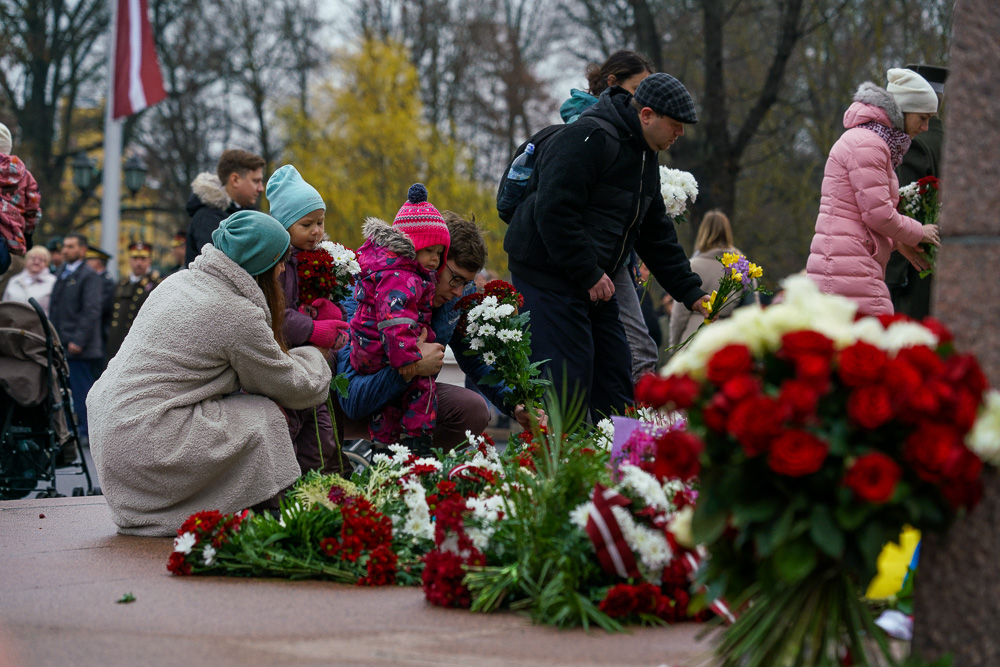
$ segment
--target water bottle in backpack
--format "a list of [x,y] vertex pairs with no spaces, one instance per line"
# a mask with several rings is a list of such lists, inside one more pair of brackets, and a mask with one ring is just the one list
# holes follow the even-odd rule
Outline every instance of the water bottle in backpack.
[[525,148],[524,152],[517,156],[510,166],[502,192],[497,202],[497,208],[502,211],[515,209],[523,197],[526,186],[532,174],[535,157],[535,144],[529,143]]

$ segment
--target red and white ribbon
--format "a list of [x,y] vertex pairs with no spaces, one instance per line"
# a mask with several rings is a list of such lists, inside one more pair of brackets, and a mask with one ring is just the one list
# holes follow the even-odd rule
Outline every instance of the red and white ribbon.
[[617,520],[610,509],[614,506],[626,507],[632,501],[618,493],[599,484],[595,484],[592,499],[594,510],[589,515],[585,530],[594,545],[598,561],[606,572],[625,578],[637,578],[641,576],[634,556],[623,535]]

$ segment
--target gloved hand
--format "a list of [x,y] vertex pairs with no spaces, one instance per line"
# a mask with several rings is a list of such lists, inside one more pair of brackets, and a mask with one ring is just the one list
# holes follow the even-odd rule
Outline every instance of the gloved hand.
[[335,350],[346,344],[349,325],[341,320],[331,319],[329,320],[314,320],[313,325],[313,331],[309,339],[310,343],[319,347]]
[[342,311],[336,304],[325,298],[320,298],[313,301],[312,306],[316,312],[315,320],[344,320]]

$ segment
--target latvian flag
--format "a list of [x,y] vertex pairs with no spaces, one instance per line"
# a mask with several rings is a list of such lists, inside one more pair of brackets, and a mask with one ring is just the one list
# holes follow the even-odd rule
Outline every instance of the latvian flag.
[[163,100],[166,96],[154,46],[152,31],[148,18],[147,0],[118,0],[115,50],[113,118],[117,119],[134,114]]

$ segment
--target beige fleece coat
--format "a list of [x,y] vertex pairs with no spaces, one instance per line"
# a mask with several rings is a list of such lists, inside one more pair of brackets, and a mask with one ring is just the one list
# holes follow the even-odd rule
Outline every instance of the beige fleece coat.
[[331,379],[331,371],[320,350],[307,346],[284,353],[274,340],[264,295],[250,275],[215,247],[207,246],[189,269],[170,276],[147,298],[119,352],[87,396],[91,449],[111,514],[121,533],[152,536],[173,534],[190,514],[204,510],[237,511],[264,501],[292,483],[300,475],[285,419],[277,404],[300,410],[325,402]]

